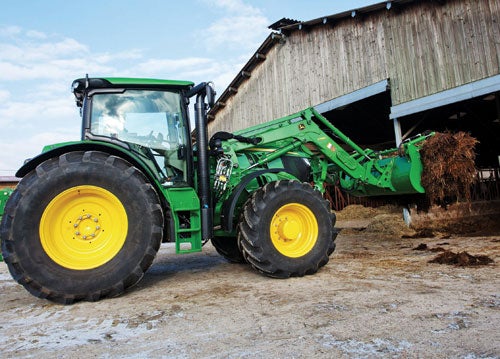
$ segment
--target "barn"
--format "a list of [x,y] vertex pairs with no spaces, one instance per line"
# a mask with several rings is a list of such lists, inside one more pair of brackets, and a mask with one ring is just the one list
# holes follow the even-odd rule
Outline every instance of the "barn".
[[209,114],[209,132],[237,130],[290,114],[308,107],[313,106],[360,146],[376,149],[394,147],[406,139],[427,130],[444,131],[466,131],[478,139],[476,163],[481,190],[473,191],[477,199],[499,199],[500,125],[500,2],[496,0],[394,0],[381,2],[367,7],[306,21],[301,21],[284,18],[269,26],[271,33],[220,96]]
[[4,188],[8,188],[13,189],[16,187],[20,180],[21,179],[13,176],[0,176],[0,190]]

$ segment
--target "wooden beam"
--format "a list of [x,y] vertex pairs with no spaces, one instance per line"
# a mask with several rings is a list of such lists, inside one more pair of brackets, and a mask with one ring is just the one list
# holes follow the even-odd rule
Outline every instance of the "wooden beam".
[[332,18],[324,17],[322,20],[322,24],[326,26],[328,26],[332,28],[336,26],[337,22]]
[[272,33],[271,36],[272,40],[278,40],[280,41],[284,39],[285,35],[283,34],[276,33]]
[[311,26],[307,25],[304,23],[300,23],[298,26],[298,30],[304,31],[305,32],[309,32],[311,30]]
[[265,55],[260,53],[256,53],[255,56],[256,59],[261,60],[265,60],[266,58],[266,56]]

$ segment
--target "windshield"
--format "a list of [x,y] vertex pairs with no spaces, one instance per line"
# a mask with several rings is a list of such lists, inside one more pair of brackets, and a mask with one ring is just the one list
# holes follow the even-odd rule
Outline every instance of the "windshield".
[[183,116],[180,94],[175,92],[143,90],[127,90],[122,93],[97,93],[92,96],[91,127],[90,131],[93,135],[113,138],[118,140],[143,146],[149,148],[164,175],[170,180],[185,180],[186,173],[185,160],[180,154],[180,150],[186,146],[186,142],[189,137]]
[[129,90],[122,93],[110,93],[94,94],[92,104],[91,134],[115,138],[124,141],[138,144],[148,147],[169,149],[185,143],[184,132],[180,127],[184,122],[182,118],[180,95],[176,93],[161,91],[137,90]]

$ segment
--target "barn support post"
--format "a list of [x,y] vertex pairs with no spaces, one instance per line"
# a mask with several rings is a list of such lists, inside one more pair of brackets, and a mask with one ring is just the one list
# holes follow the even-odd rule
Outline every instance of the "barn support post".
[[395,136],[396,147],[397,146],[399,146],[401,144],[402,140],[402,135],[401,126],[400,122],[398,118],[394,118],[393,121]]

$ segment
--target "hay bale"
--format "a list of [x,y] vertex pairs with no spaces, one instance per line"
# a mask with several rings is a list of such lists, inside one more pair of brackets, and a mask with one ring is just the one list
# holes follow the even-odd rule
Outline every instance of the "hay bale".
[[470,189],[475,179],[476,174],[475,163],[475,155],[474,147],[479,141],[467,133],[463,132],[451,133],[448,132],[444,133],[437,133],[425,141],[420,150],[420,154],[423,166],[423,171],[421,181],[431,204],[444,205],[452,198],[463,199],[470,203],[471,198]]

